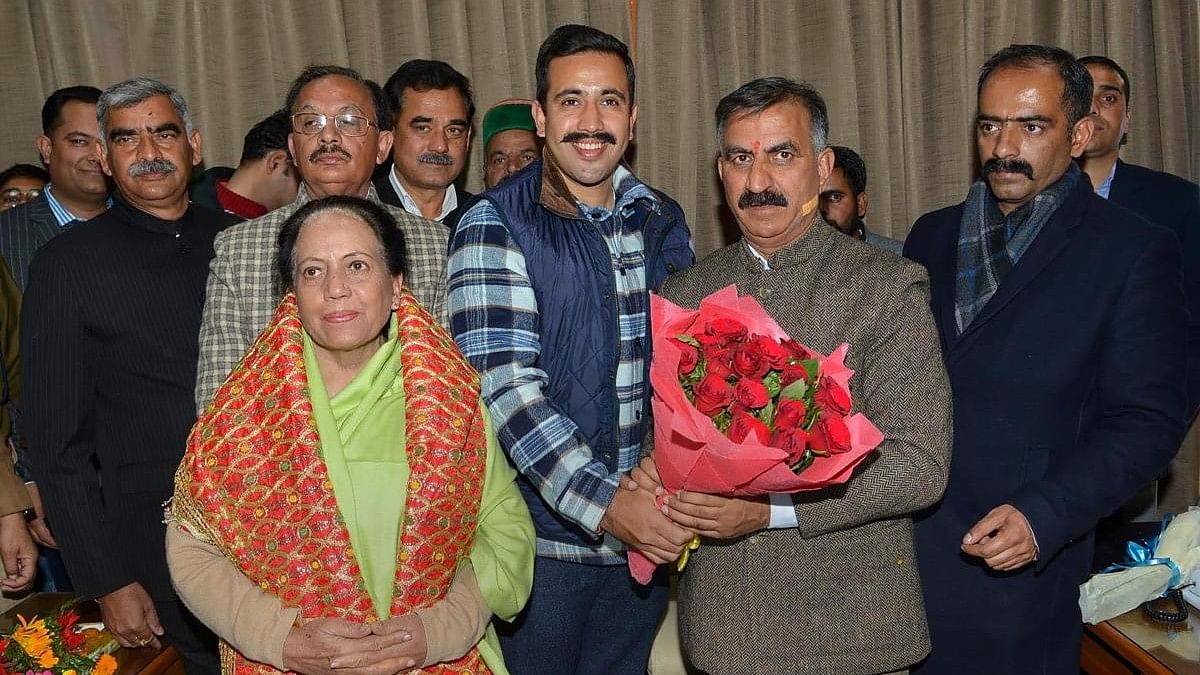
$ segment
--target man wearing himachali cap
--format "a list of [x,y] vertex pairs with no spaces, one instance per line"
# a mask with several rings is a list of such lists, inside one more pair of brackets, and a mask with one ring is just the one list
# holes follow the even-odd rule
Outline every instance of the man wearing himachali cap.
[[540,154],[540,148],[532,115],[531,101],[526,99],[506,99],[493,106],[486,114],[483,121],[484,166],[484,182],[487,189],[491,189],[535,160]]

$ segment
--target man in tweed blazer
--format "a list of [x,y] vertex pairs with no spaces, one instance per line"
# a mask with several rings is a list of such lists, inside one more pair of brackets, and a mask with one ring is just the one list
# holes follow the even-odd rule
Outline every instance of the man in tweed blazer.
[[[292,83],[285,106],[292,116],[293,129],[288,144],[302,180],[296,200],[260,218],[236,225],[217,236],[200,335],[200,355],[195,397],[198,410],[204,410],[215,391],[268,322],[284,291],[275,271],[276,239],[284,221],[307,201],[331,195],[355,195],[379,202],[379,197],[371,183],[372,170],[388,155],[392,142],[391,113],[378,85],[362,78],[355,70],[334,66],[310,66]],[[404,282],[427,309],[444,324],[446,320],[445,301],[446,227],[409,214],[398,207],[386,206],[404,232],[410,256]]]
[[[893,254],[839,233],[817,213],[817,193],[831,171],[833,157],[825,143],[828,125],[825,103],[812,87],[781,78],[763,78],[742,86],[719,103],[717,117],[721,146],[718,167],[727,200],[744,238],[667,280],[662,295],[681,306],[696,307],[702,298],[734,282],[741,294],[752,294],[789,335],[826,354],[847,341],[854,408],[870,417],[887,437],[847,484],[815,492],[737,500],[682,491],[666,500],[671,519],[706,538],[679,580],[679,613],[682,647],[692,665],[711,674],[820,673],[862,675],[902,671],[928,653],[929,642],[913,547],[911,513],[938,500],[946,484],[950,449],[950,391],[928,302],[928,281],[924,269]],[[645,460],[637,481],[651,488],[652,460]]]

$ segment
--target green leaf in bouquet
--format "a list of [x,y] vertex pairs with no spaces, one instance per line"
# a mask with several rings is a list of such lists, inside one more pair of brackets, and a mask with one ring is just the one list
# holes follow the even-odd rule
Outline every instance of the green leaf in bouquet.
[[677,340],[698,348],[702,345],[693,336],[686,334],[680,334],[676,336]]
[[805,452],[800,461],[793,465],[792,468],[793,472],[798,474],[809,467],[814,462],[814,454],[811,448],[805,450]]
[[811,382],[815,382],[819,371],[819,361],[812,359],[805,359],[801,363],[808,375],[807,379]]
[[756,411],[755,416],[769,428],[773,430],[773,422],[777,407],[775,399],[773,398],[768,401],[766,406]]
[[772,369],[763,379],[762,381],[767,390],[769,396],[773,399],[777,398],[782,390],[781,383],[781,372]]
[[808,390],[808,385],[804,380],[798,379],[782,389],[779,393],[779,398],[786,398],[796,400],[803,400]]
[[732,421],[732,416],[728,410],[724,410],[713,418],[715,426],[723,433],[726,433]]

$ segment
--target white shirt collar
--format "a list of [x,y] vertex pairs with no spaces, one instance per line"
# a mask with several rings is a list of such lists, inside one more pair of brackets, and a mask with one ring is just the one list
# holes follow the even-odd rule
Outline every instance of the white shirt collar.
[[[403,209],[408,212],[419,217],[424,217],[415,201],[399,180],[397,173],[397,169],[394,165],[392,170],[388,174],[391,185],[399,197]],[[457,208],[458,202],[455,186],[451,183],[445,191],[442,205],[438,215],[434,220],[441,223],[449,214]]]
[[766,257],[761,254],[754,246],[743,240],[743,244],[752,255],[761,265],[764,270],[770,270],[770,265]]

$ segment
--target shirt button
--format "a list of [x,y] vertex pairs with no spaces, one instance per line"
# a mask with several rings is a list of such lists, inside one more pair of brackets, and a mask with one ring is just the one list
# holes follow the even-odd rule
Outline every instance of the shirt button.
[[761,298],[765,299],[770,297],[774,293],[770,288],[762,287],[757,290],[757,295]]

